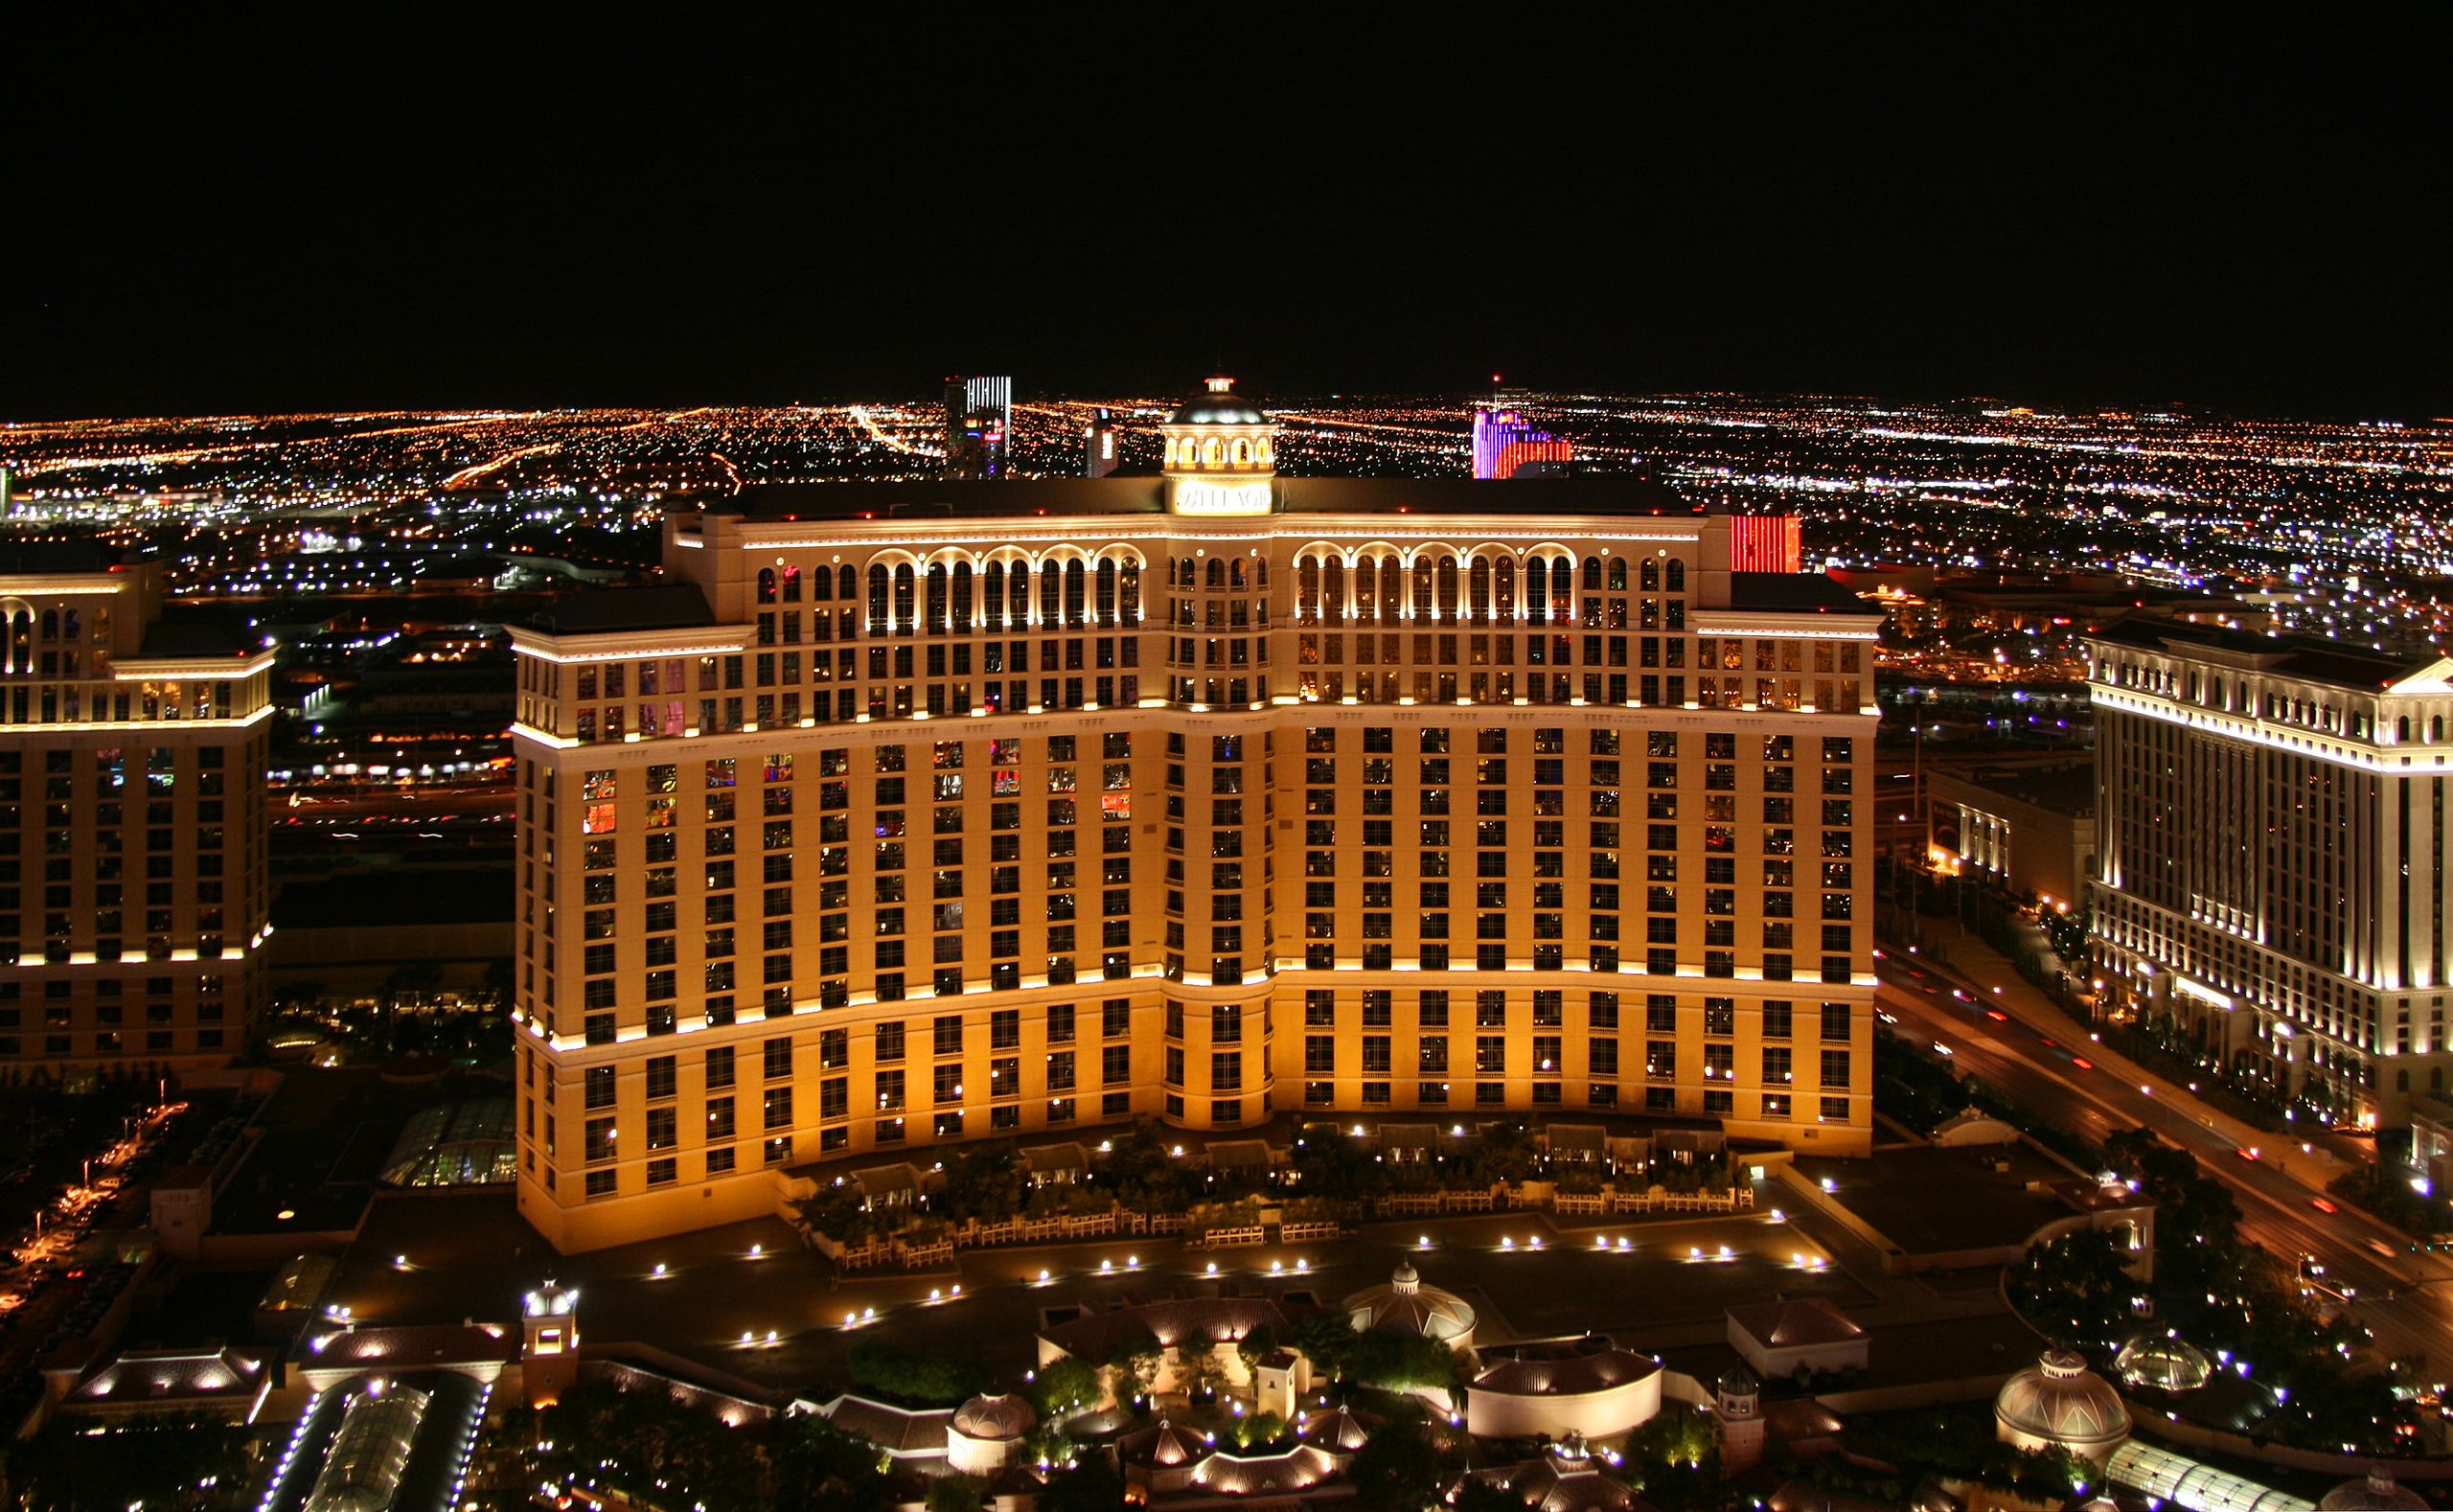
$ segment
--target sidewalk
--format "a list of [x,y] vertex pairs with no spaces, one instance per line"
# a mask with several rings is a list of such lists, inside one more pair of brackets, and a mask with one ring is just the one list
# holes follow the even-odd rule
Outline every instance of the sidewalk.
[[[2256,1128],[2206,1103],[2184,1088],[2163,1081],[2110,1046],[2098,1041],[2091,1042],[2087,1055],[2099,1069],[2133,1087],[2154,1086],[2153,1096],[2237,1148],[2260,1149],[2267,1166],[2321,1196],[2331,1180],[2352,1167],[2321,1147],[2304,1153],[2299,1140]],[[2001,954],[1972,933],[1964,939],[1948,942],[1949,965],[1943,966],[1923,955],[1913,957],[1921,968],[1967,989],[1983,1002],[2008,1013],[2014,1022],[2034,1033],[2061,1040],[2084,1031],[2083,1021],[2061,1011],[2043,991],[2022,977]],[[1911,959],[1903,949],[1885,942],[1886,954],[1899,960]]]

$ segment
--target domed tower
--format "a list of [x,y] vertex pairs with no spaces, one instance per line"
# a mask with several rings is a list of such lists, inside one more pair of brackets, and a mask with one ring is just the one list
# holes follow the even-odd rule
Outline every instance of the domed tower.
[[[1277,946],[1272,889],[1267,884],[1272,818],[1265,792],[1268,736],[1247,720],[1207,722],[1193,717],[1181,723],[1185,790],[1206,795],[1171,819],[1169,898],[1162,973],[1167,986],[1161,1118],[1174,1125],[1212,1131],[1251,1127],[1270,1118],[1275,1094],[1271,997]],[[1166,560],[1165,701],[1184,716],[1251,713],[1272,702],[1272,564],[1263,517],[1273,510],[1274,427],[1256,406],[1231,393],[1232,380],[1220,376],[1163,424],[1165,508],[1185,521]],[[1193,881],[1207,880],[1206,905],[1184,914],[1176,868],[1199,857]]]
[[1716,1388],[1715,1414],[1723,1474],[1731,1476],[1740,1474],[1761,1460],[1767,1431],[1760,1408],[1760,1382],[1742,1362],[1720,1376]]
[[1182,404],[1162,426],[1166,507],[1171,514],[1208,516],[1267,515],[1272,510],[1275,427],[1253,404],[1231,394],[1233,378],[1221,375],[1207,378],[1207,392]]

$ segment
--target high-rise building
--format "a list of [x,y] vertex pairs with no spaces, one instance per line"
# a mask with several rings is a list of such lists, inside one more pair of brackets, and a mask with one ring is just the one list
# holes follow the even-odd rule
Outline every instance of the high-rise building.
[[1467,480],[1278,478],[1272,424],[1221,379],[1165,422],[1161,476],[760,489],[667,521],[664,584],[574,594],[513,636],[519,661],[519,1205],[553,1244],[574,1250],[753,1215],[845,1162],[930,1161],[960,1139],[1087,1131],[1145,1115],[1189,1131],[1247,1131],[1281,1115],[1440,1122],[1523,1111],[1592,1120],[1696,1119],[1805,1151],[1863,1154],[1869,1146],[1872,961],[1868,901],[1875,612],[1824,580],[1732,572],[1730,520],[1629,478],[1525,481],[1502,501]]
[[1008,465],[1011,429],[1011,378],[1007,377],[955,377],[947,378],[944,389],[947,470],[949,478],[976,480],[1003,478]]
[[0,630],[5,630],[5,670],[0,670],[0,1080],[72,1083],[101,1072],[164,1073],[220,1065],[244,1045],[264,991],[268,900],[265,779],[271,654],[203,627],[161,623],[162,569],[82,541],[17,545],[0,553]]
[[2088,638],[2096,730],[2098,877],[2091,888],[2094,963],[2105,1005],[2170,1025],[2232,1068],[2267,1080],[2279,1093],[2342,1122],[2395,1127],[2407,1122],[2409,1094],[2442,1091],[2453,1059],[2447,1029],[2447,795],[2453,658],[2385,656],[2333,642],[2272,637],[2159,618],[2129,617]]
[[1119,463],[1117,430],[1109,409],[1100,406],[1085,428],[1084,476],[1091,478],[1104,477],[1115,470]]
[[1565,472],[1573,456],[1572,443],[1532,427],[1516,409],[1478,408],[1474,411],[1472,440],[1474,478],[1491,480],[1555,475]]

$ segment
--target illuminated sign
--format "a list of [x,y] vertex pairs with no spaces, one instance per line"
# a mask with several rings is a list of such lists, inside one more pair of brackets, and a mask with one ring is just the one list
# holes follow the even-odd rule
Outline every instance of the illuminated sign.
[[1272,485],[1264,480],[1226,482],[1201,479],[1170,479],[1169,512],[1188,515],[1268,515],[1272,509]]

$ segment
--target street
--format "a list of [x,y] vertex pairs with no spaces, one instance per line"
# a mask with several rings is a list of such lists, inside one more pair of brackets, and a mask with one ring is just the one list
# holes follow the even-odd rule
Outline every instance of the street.
[[1923,960],[1892,955],[1883,961],[1877,1003],[1897,1019],[1896,1031],[1927,1054],[1937,1041],[1952,1047],[1951,1063],[2047,1119],[2096,1144],[2119,1131],[2143,1125],[2198,1157],[2201,1168],[2231,1189],[2243,1213],[2242,1235],[2286,1262],[2309,1255],[2325,1266],[2327,1280],[2350,1289],[2352,1317],[2373,1331],[2378,1348],[2391,1356],[2425,1354],[2433,1371],[2453,1365],[2453,1302],[2445,1294],[2453,1267],[2443,1255],[2411,1253],[2409,1237],[2348,1203],[2327,1197],[2331,1212],[2317,1207],[2324,1181],[2305,1182],[2291,1173],[2292,1162],[2304,1162],[2299,1176],[2316,1177],[2315,1160],[2299,1143],[2244,1129],[2179,1088],[2114,1068],[2128,1064],[2090,1041],[2082,1024],[2055,1011],[2037,990],[2005,971],[1995,981],[1975,981]]

